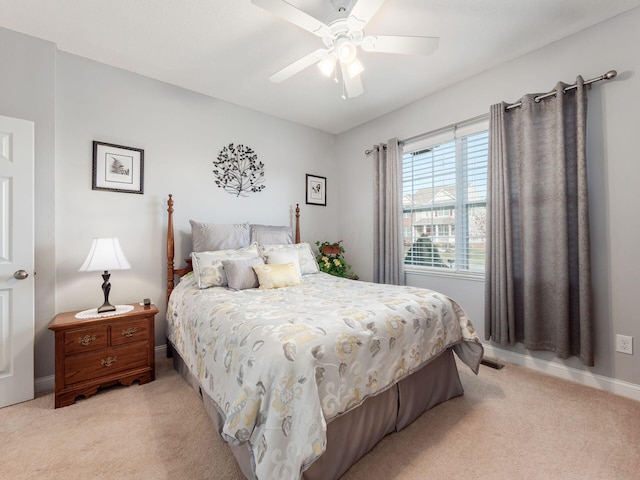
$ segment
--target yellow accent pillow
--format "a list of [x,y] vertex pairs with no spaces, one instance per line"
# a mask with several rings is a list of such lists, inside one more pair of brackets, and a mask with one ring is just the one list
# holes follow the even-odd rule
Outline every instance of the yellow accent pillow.
[[253,265],[253,268],[258,278],[260,289],[269,289],[285,287],[299,285],[301,282],[301,278],[293,261],[285,264],[275,264]]

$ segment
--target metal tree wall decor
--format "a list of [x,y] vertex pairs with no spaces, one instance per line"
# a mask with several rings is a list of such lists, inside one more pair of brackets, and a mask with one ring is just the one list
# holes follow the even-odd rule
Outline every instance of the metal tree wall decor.
[[219,188],[223,188],[226,192],[240,196],[247,196],[251,193],[260,192],[265,188],[264,181],[264,163],[258,162],[256,153],[249,147],[241,144],[236,146],[232,143],[227,146],[223,147],[214,161],[214,167],[213,172],[216,177],[215,183]]

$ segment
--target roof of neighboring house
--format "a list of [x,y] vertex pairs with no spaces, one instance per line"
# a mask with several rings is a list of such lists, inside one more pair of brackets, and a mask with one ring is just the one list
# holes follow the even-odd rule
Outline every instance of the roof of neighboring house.
[[433,187],[418,189],[413,195],[409,194],[403,195],[403,207],[412,206],[413,208],[455,205],[456,196],[455,193],[455,186],[444,186],[440,187]]
[[[407,194],[403,194],[403,208],[411,207],[413,209],[440,207],[442,208],[455,206],[456,200],[456,187],[453,185],[446,185],[446,186],[422,188],[415,191],[413,195]],[[473,184],[469,184],[467,195],[469,201],[485,201],[483,195],[477,190]]]
[[453,216],[440,216],[442,217],[437,217],[421,219],[411,223],[415,226],[418,225],[450,225],[455,223],[455,220]]

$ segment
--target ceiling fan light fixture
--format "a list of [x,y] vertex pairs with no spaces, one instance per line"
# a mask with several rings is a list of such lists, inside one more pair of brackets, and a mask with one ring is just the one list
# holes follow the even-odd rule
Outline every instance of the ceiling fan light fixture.
[[347,65],[347,70],[349,78],[353,79],[355,77],[364,71],[364,67],[362,63],[356,58],[355,60],[348,64]]
[[323,57],[317,64],[318,67],[324,76],[331,77],[335,70],[337,59],[334,55],[330,54]]
[[355,60],[357,55],[357,48],[349,39],[345,38],[341,38],[336,41],[335,47],[338,58],[340,61],[346,64],[349,64]]

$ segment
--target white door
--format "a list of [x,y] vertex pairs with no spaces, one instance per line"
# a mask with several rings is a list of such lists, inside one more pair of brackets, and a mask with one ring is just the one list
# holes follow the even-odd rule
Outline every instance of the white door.
[[0,116],[0,407],[34,399],[34,209],[34,123],[29,121]]

